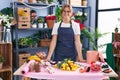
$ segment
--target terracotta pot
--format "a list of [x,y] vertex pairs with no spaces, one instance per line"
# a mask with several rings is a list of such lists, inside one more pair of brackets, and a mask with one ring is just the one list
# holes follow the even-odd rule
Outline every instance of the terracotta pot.
[[2,61],[0,64],[0,69],[2,69],[3,65]]
[[89,64],[94,61],[98,61],[99,59],[99,53],[100,52],[96,51],[92,50],[94,51],[87,51],[87,63]]
[[82,6],[87,6],[87,0],[83,0],[82,2]]
[[46,20],[48,28],[53,28],[54,24],[54,20]]
[[36,3],[36,0],[28,0],[29,3]]
[[17,0],[20,2],[24,2],[24,0]]

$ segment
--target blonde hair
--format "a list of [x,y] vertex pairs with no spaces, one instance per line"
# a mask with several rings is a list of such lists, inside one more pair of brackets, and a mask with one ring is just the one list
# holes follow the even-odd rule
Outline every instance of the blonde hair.
[[68,9],[69,7],[71,14],[73,11],[72,6],[69,4],[64,4],[66,5],[62,6],[61,14],[67,6]]

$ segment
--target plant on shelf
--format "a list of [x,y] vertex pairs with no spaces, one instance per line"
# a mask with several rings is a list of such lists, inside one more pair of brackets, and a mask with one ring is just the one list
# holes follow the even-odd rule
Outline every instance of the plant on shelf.
[[61,6],[63,0],[57,0]]
[[39,18],[38,16],[37,23],[44,23],[44,18],[40,16]]
[[54,15],[49,15],[45,17],[45,19],[47,23],[48,28],[52,28],[54,25],[55,19],[56,21],[56,16]]
[[21,38],[18,40],[18,44],[20,48],[27,47],[28,47],[26,38]]
[[36,3],[41,3],[43,1],[41,0],[35,0],[38,2]]
[[39,18],[38,16],[37,22],[38,24],[38,28],[43,28],[44,18],[40,16]]
[[32,47],[33,43],[33,41],[31,37],[27,37],[26,40],[28,46],[31,47]]
[[5,61],[4,57],[0,55],[0,69],[2,69],[3,63]]
[[80,11],[79,10],[76,14],[75,12],[74,18],[75,16],[75,19],[80,21],[82,24],[86,19],[87,21],[87,13],[82,14],[84,13]]
[[48,3],[52,3],[54,1],[52,0],[48,0]]

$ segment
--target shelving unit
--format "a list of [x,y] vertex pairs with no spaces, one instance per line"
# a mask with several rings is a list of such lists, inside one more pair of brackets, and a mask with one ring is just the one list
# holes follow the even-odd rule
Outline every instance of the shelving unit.
[[0,43],[0,55],[2,55],[4,57],[5,61],[3,64],[3,68],[1,69],[0,70],[0,78],[1,76],[3,80],[12,80],[12,44],[10,43]]

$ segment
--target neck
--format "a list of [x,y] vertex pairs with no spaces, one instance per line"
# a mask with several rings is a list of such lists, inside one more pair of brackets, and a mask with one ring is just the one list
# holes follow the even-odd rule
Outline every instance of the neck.
[[70,19],[63,19],[61,20],[65,23],[70,23]]

